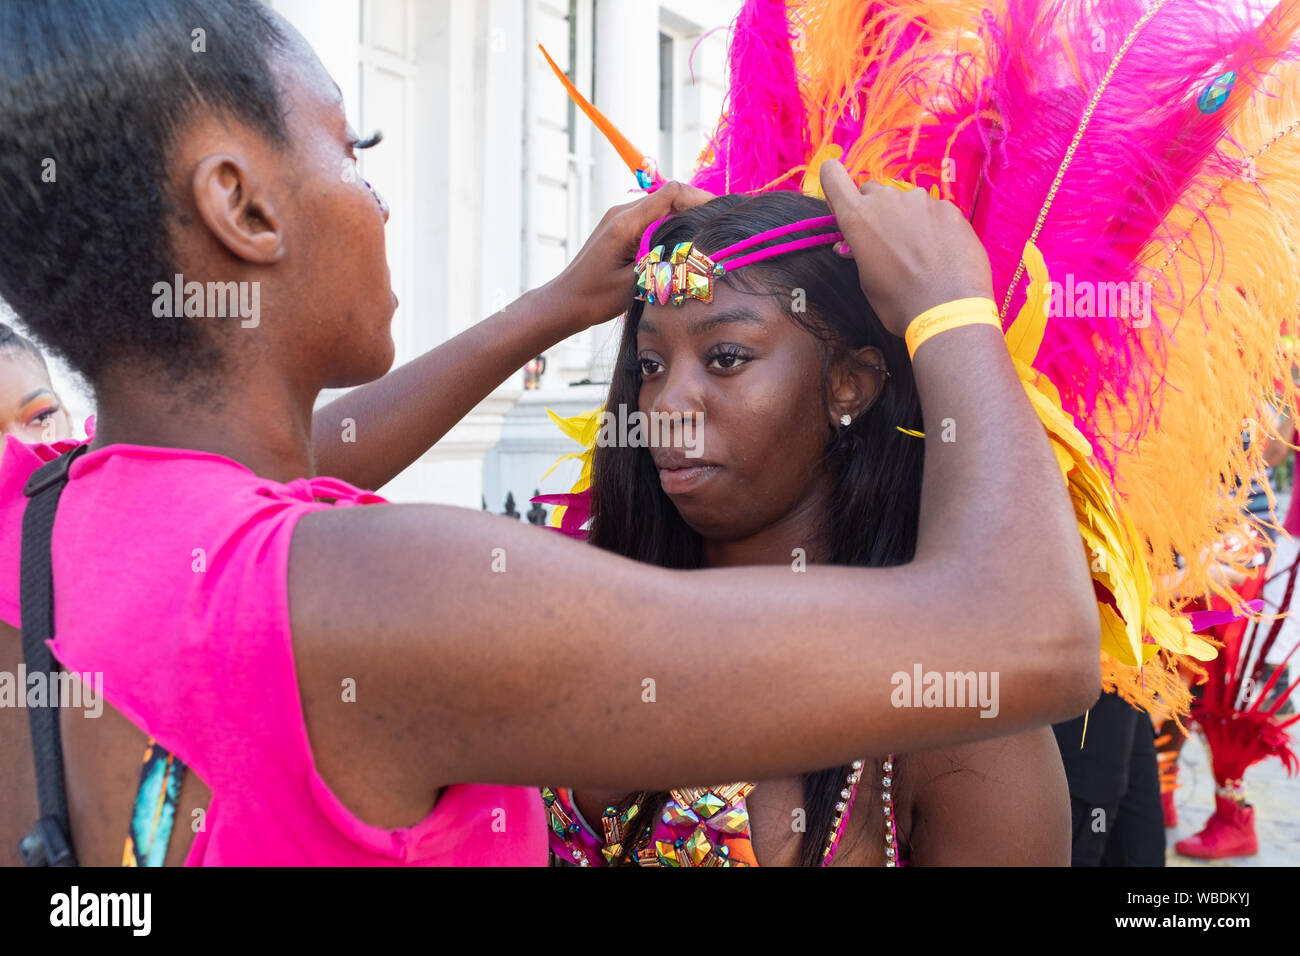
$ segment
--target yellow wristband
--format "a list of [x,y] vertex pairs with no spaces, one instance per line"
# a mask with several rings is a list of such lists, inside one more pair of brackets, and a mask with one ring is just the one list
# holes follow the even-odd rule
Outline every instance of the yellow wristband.
[[905,338],[910,357],[914,357],[920,344],[939,333],[966,325],[983,324],[992,325],[1001,332],[1001,322],[998,315],[996,302],[986,297],[973,297],[950,301],[931,308],[914,319],[907,328]]

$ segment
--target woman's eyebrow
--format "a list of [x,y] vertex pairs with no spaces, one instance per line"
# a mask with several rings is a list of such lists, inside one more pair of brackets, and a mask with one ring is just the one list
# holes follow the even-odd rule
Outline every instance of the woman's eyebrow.
[[35,399],[43,394],[48,394],[52,396],[54,394],[47,388],[40,388],[21,398],[18,406],[23,406]]
[[[736,307],[695,320],[688,328],[688,333],[693,336],[701,335],[721,325],[733,323],[749,323],[757,325],[761,328],[766,328],[766,323],[758,313],[743,307]],[[637,331],[649,334],[657,334],[657,329],[648,318],[643,317],[638,324]]]
[[691,335],[696,336],[701,335],[721,325],[735,323],[748,323],[757,325],[761,328],[766,328],[766,322],[755,312],[749,309],[741,307],[737,307],[720,312],[715,313],[691,323],[688,330]]

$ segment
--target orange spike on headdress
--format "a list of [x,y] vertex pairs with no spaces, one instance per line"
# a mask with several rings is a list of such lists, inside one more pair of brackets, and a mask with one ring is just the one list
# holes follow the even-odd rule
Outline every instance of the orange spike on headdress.
[[634,146],[631,142],[606,116],[584,97],[570,79],[553,60],[543,46],[539,43],[539,49],[575,104],[582,110],[616,150],[629,169],[636,174],[642,188],[649,189],[657,188],[663,181],[655,169],[653,161]]

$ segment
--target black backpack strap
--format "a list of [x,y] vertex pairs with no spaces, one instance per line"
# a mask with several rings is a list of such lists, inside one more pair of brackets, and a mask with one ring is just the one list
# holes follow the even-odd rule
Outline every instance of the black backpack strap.
[[20,842],[20,851],[27,866],[77,866],[72,846],[65,784],[57,689],[60,667],[45,642],[54,635],[54,601],[51,554],[52,530],[58,503],[66,483],[70,464],[90,446],[84,443],[35,470],[23,491],[29,500],[23,516],[21,566],[22,653],[27,672],[46,674],[49,690],[43,706],[28,707],[41,817],[30,834]]

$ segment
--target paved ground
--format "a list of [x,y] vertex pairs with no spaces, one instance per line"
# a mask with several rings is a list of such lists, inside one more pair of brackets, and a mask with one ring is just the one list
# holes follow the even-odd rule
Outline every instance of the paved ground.
[[1200,830],[1214,807],[1214,784],[1206,748],[1200,738],[1194,735],[1184,746],[1180,761],[1180,785],[1175,797],[1179,820],[1178,828],[1166,830],[1166,861],[1168,866],[1300,866],[1300,778],[1288,778],[1280,761],[1272,758],[1250,769],[1246,776],[1248,799],[1256,806],[1256,830],[1261,850],[1257,856],[1216,861],[1195,860],[1179,855],[1173,848],[1175,842]]
[[[1280,760],[1270,759],[1251,768],[1246,775],[1248,798],[1256,807],[1256,829],[1261,851],[1255,857],[1213,861],[1194,860],[1177,854],[1173,848],[1175,842],[1200,830],[1214,807],[1214,784],[1207,751],[1202,740],[1195,734],[1184,746],[1181,757],[1180,785],[1175,798],[1180,826],[1166,831],[1167,864],[1181,866],[1300,866],[1300,777],[1288,778]],[[1300,638],[1300,594],[1293,597],[1293,619],[1288,619],[1270,659],[1278,661]],[[1293,561],[1300,550],[1300,541],[1282,541],[1273,568],[1280,569]],[[1264,598],[1272,604],[1280,603],[1285,582],[1275,580],[1265,589]],[[1300,723],[1291,728],[1295,749],[1300,752]],[[1290,663],[1291,675],[1300,674],[1300,650]],[[1286,514],[1287,502],[1285,496],[1280,496],[1278,514]],[[1300,710],[1300,688],[1291,695]]]

